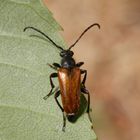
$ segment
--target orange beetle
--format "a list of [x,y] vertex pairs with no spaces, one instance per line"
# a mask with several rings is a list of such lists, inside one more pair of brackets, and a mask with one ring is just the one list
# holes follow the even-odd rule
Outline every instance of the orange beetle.
[[[52,73],[50,76],[50,81],[51,87],[52,87],[50,91],[44,98],[46,100],[52,93],[55,86],[53,83],[52,78],[58,77],[59,84],[60,90],[57,90],[55,93],[55,98],[56,102],[60,108],[63,114],[63,125],[62,130],[65,131],[66,121],[66,116],[70,122],[75,116],[78,112],[80,107],[80,96],[81,92],[88,95],[88,103],[87,112],[89,116],[90,102],[90,96],[88,91],[85,86],[86,77],[87,75],[87,71],[85,70],[80,69],[80,66],[84,64],[84,62],[82,62],[76,63],[74,59],[73,58],[73,51],[71,51],[71,48],[75,46],[75,45],[80,39],[84,34],[84,33],[88,31],[91,27],[96,26],[100,29],[100,25],[98,23],[94,23],[84,30],[84,31],[75,42],[75,43],[70,46],[67,50],[64,50],[61,46],[57,45],[54,41],[41,31],[36,28],[32,27],[28,27],[24,28],[24,32],[25,31],[28,29],[32,29],[38,32],[44,36],[55,46],[59,49],[60,49],[60,56],[62,57],[61,61],[61,65],[57,63],[53,63],[51,66],[49,63],[49,66],[57,71],[56,73]],[[63,107],[60,104],[57,98],[61,94],[62,103]],[[84,74],[84,77],[81,83],[81,74]]]

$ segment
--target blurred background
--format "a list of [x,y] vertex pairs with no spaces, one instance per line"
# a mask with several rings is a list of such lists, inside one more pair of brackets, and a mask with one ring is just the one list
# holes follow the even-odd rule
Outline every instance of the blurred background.
[[73,50],[75,54],[75,58],[77,62],[81,61],[85,61],[84,69],[87,69],[88,75],[86,85],[90,92],[92,105],[92,112],[94,129],[97,135],[99,140],[140,140],[140,71],[140,43],[139,39],[140,33],[140,0],[99,0],[72,0],[68,1],[64,0],[45,0],[46,5],[52,12],[55,18],[58,22],[63,28],[65,32],[61,32],[68,45],[72,44],[86,27],[95,22],[98,22],[101,26],[100,30],[96,27],[93,28],[88,32],[85,35],[75,47]]

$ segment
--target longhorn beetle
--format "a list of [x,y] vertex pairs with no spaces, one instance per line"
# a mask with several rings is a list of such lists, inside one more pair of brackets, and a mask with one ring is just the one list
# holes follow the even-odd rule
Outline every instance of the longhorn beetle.
[[[97,26],[100,30],[100,26],[98,23],[94,23],[84,30],[82,33],[75,42],[75,43],[71,45],[68,49],[64,49],[60,46],[55,43],[50,37],[41,31],[36,28],[32,27],[25,27],[24,30],[25,31],[28,29],[32,29],[46,37],[52,44],[60,50],[60,56],[62,57],[61,62],[61,64],[55,63],[54,63],[51,65],[49,64],[50,67],[57,71],[57,72],[50,74],[50,78],[51,90],[44,98],[45,101],[52,93],[55,86],[53,83],[52,79],[58,77],[59,84],[60,90],[57,90],[55,93],[54,97],[56,101],[57,104],[61,110],[63,114],[63,125],[62,130],[65,131],[66,121],[66,116],[68,120],[72,120],[78,112],[80,107],[80,94],[81,92],[88,95],[88,102],[87,111],[90,121],[92,122],[90,118],[89,112],[90,108],[90,95],[88,90],[86,89],[85,84],[86,79],[87,75],[87,70],[80,69],[80,65],[81,67],[84,63],[85,62],[80,62],[76,63],[73,57],[74,53],[71,50],[80,39],[88,30],[94,26]],[[61,96],[63,108],[60,104],[57,98],[58,98],[61,93]],[[84,77],[81,81],[81,74],[84,74]]]

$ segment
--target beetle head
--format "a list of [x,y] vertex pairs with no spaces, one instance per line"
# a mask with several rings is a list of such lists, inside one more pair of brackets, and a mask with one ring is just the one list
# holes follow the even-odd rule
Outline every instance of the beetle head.
[[62,56],[61,62],[61,66],[65,68],[71,68],[75,67],[75,61],[72,57],[74,53],[72,52],[74,51],[72,51],[68,49],[69,50],[62,50],[60,53],[61,58]]
[[72,52],[74,51],[72,51],[68,49],[69,50],[63,50],[60,52],[60,56],[63,57],[72,57],[74,53]]

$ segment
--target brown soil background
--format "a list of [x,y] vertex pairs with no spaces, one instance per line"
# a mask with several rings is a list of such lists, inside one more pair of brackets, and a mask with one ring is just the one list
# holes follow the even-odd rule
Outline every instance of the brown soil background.
[[140,34],[140,0],[99,0],[72,0],[68,1],[64,0],[45,0],[48,7],[53,13],[55,18],[58,22],[64,29],[64,33],[63,31],[62,34],[68,44],[69,45],[73,43],[84,29],[92,23],[97,22],[101,24],[101,29],[99,30],[95,27],[87,33],[75,47],[73,50],[75,54],[75,58],[77,62],[82,61],[86,62],[83,68],[88,69],[88,76],[87,80],[86,85],[89,90],[91,95],[92,109],[92,115],[94,120],[93,124],[94,128],[99,140],[140,140],[140,71],[140,42],[139,38]]

